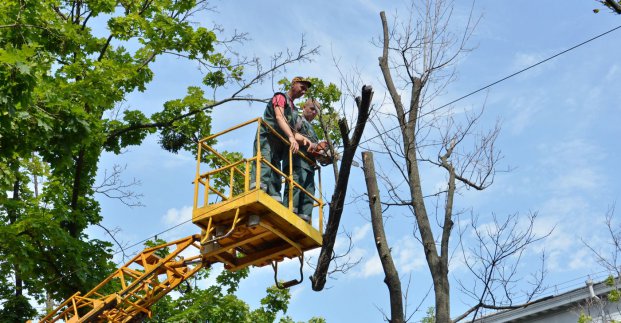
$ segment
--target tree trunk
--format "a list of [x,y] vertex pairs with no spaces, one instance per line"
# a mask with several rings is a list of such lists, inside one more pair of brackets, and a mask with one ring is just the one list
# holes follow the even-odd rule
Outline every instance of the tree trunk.
[[[13,264],[15,287],[15,296],[19,296],[23,295],[23,281],[19,274],[19,268],[17,264]],[[20,190],[20,180],[16,179],[13,186],[13,194],[12,199],[17,202],[20,198],[19,194]],[[14,208],[8,211],[8,215],[9,225],[14,224],[17,220],[18,215],[18,211]]]
[[84,147],[81,147],[78,154],[77,158],[75,162],[75,167],[74,180],[72,190],[72,195],[70,205],[73,214],[71,215],[69,223],[67,223],[67,229],[72,237],[78,237],[79,234],[77,224],[75,219],[78,215],[78,202],[81,192],[83,173],[85,170],[85,154]]
[[371,214],[371,220],[375,242],[379,257],[381,261],[385,277],[384,281],[389,291],[391,312],[390,323],[404,323],[403,299],[400,279],[391,254],[391,249],[388,244],[384,228],[380,196],[376,176],[372,152],[362,152],[365,179],[368,195]]
[[344,149],[343,156],[339,173],[330,205],[329,216],[325,231],[323,237],[323,243],[315,270],[314,274],[310,277],[312,284],[312,289],[316,291],[321,291],[325,286],[327,275],[332,258],[334,246],[340,222],[346,195],[348,182],[353,159],[369,116],[371,100],[373,95],[373,91],[371,86],[365,85],[362,89],[362,96],[358,105],[358,115],[356,125],[351,139],[345,139],[349,134],[343,134],[343,143],[350,142]]
[[379,59],[379,65],[396,111],[403,141],[403,145],[411,203],[425,254],[427,264],[433,279],[436,304],[436,322],[450,322],[449,289],[447,259],[448,255],[439,254],[431,224],[426,209],[418,165],[416,129],[420,107],[420,97],[425,84],[424,78],[411,75],[409,76],[411,83],[409,110],[406,110],[392,77],[389,65],[389,29],[385,13],[381,11],[380,15],[383,32],[383,48],[382,55]]
[[434,283],[435,303],[436,319],[435,323],[448,323],[452,322],[450,315],[450,288],[448,278],[448,268],[441,265],[436,267],[432,270],[432,274]]

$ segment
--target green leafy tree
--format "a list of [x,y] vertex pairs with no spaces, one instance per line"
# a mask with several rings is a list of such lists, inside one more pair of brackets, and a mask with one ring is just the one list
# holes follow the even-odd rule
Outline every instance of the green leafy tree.
[[435,317],[435,308],[433,307],[429,307],[426,312],[426,316],[420,321],[423,323],[434,323],[436,322]]
[[592,322],[592,317],[588,315],[583,312],[580,313],[577,323],[588,323]]
[[[118,153],[125,147],[141,144],[147,135],[159,132],[161,147],[170,151],[193,150],[197,139],[211,132],[211,108],[227,102],[255,100],[246,94],[248,89],[287,64],[307,60],[318,51],[303,44],[295,56],[282,55],[265,69],[255,60],[240,59],[228,50],[230,43],[244,40],[244,35],[235,35],[230,39],[219,39],[214,31],[192,23],[193,15],[207,10],[207,2],[200,0],[178,0],[115,1],[111,0],[71,1],[48,0],[36,1],[7,0],[0,3],[0,277],[0,300],[4,312],[13,315],[9,321],[22,321],[33,316],[34,310],[23,298],[26,292],[42,302],[46,297],[59,301],[76,292],[89,290],[112,270],[110,242],[90,238],[84,230],[101,222],[100,207],[95,195],[94,182],[102,152]],[[202,84],[190,87],[184,97],[166,102],[161,111],[148,116],[140,108],[121,111],[120,106],[130,92],[145,91],[155,76],[151,66],[161,55],[173,55],[199,64],[205,73]],[[216,90],[224,86],[234,89],[229,97],[218,98]],[[205,96],[207,90],[213,92],[209,101]]]
[[[305,323],[300,321],[297,322],[295,321],[291,318],[287,316],[280,319],[279,323]],[[307,322],[310,323],[326,323],[326,321],[324,318],[318,317],[313,317]]]
[[[238,289],[240,281],[249,276],[249,269],[245,268],[238,271],[223,271],[216,277],[215,284],[204,289],[197,287],[199,283],[209,277],[211,269],[202,270],[183,285],[180,285],[177,289],[182,295],[174,300],[171,295],[166,295],[152,307],[152,317],[144,321],[149,322],[201,322],[226,323],[231,322],[270,323],[275,322],[278,313],[286,314],[291,296],[288,289],[279,289],[274,286],[267,288],[265,297],[261,299],[259,308],[251,310],[249,305],[235,295]],[[161,240],[149,241],[145,244],[149,248],[165,242]],[[320,318],[314,318],[308,323],[320,323],[325,321]],[[159,256],[166,257],[168,249],[161,249]]]

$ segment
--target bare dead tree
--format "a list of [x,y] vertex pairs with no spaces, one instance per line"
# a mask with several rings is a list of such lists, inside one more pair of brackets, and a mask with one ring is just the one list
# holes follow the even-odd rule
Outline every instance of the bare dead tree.
[[[396,120],[397,127],[392,127],[380,118],[371,120],[379,134],[376,142],[392,165],[390,180],[385,182],[388,198],[383,204],[387,207],[408,207],[415,220],[415,238],[421,243],[432,279],[435,299],[435,322],[451,322],[450,311],[450,301],[449,262],[451,258],[451,239],[455,218],[461,211],[455,209],[455,199],[462,189],[484,190],[492,184],[502,155],[495,145],[500,129],[499,121],[488,131],[476,130],[484,111],[460,111],[452,106],[433,107],[433,99],[440,95],[454,78],[454,65],[461,54],[470,50],[465,46],[478,21],[470,14],[459,34],[452,33],[450,23],[453,13],[453,3],[449,0],[432,0],[421,3],[413,0],[409,18],[402,24],[396,19],[390,28],[384,11],[380,13],[383,33],[379,45],[382,49],[379,65],[395,111],[390,120]],[[516,225],[509,219],[496,223],[505,230],[500,236],[478,235],[479,241],[490,239],[496,243],[497,253],[482,254],[480,258],[503,262],[512,256],[520,255],[526,247],[542,238],[533,234],[531,227],[522,232],[509,232],[509,228]],[[494,296],[495,289],[490,288],[492,283],[506,284],[505,289],[510,292],[515,273],[506,266],[504,271],[495,264],[473,272],[482,276],[483,287],[478,294],[477,305],[456,319],[461,320],[476,312],[482,306],[498,307],[504,304],[496,301],[506,299]],[[424,167],[441,168],[445,174],[444,186],[429,188],[423,186]],[[530,295],[535,295],[541,282],[539,277]],[[435,205],[428,203],[431,197],[437,201]],[[504,278],[501,283],[492,280],[499,277]],[[424,190],[431,190],[427,195]]]
[[[457,322],[466,318],[472,314],[472,322],[476,319],[481,308],[499,310],[515,309],[530,305],[541,293],[546,272],[544,267],[545,261],[545,254],[541,255],[540,269],[534,272],[522,273],[518,270],[518,264],[528,247],[540,241],[550,235],[552,230],[543,235],[535,234],[534,229],[537,213],[531,213],[524,217],[516,213],[508,216],[503,220],[494,215],[492,221],[484,225],[479,224],[477,217],[473,217],[469,227],[474,236],[474,241],[466,248],[464,242],[460,244],[464,263],[472,275],[468,277],[468,283],[463,279],[457,279],[458,287],[462,292],[474,300],[474,305],[464,313],[454,319],[453,322]],[[529,288],[518,291],[514,288],[519,281],[526,282]]]
[[329,205],[329,216],[323,236],[323,243],[314,273],[310,278],[313,290],[320,291],[324,288],[330,265],[334,258],[334,246],[337,235],[346,195],[350,172],[354,156],[369,116],[371,102],[373,95],[373,91],[371,86],[366,85],[362,87],[361,96],[356,98],[356,102],[358,110],[358,116],[351,138],[348,132],[344,132],[344,127],[340,128],[343,141],[344,149],[339,172],[335,185],[334,192]]
[[595,297],[589,301],[585,302],[580,309],[582,313],[580,314],[590,316],[590,311],[595,311],[596,315],[601,315],[602,319],[612,320],[612,318],[605,314],[604,308],[611,303],[618,303],[621,293],[621,266],[620,262],[621,256],[621,225],[615,222],[614,216],[616,205],[612,204],[608,209],[605,216],[605,223],[608,235],[606,243],[598,243],[588,242],[581,238],[582,243],[592,252],[600,266],[604,268],[609,274],[604,283],[612,289],[609,293],[600,297]]
[[581,239],[582,243],[592,252],[601,266],[616,277],[621,277],[621,226],[614,223],[614,216],[616,205],[612,204],[608,209],[605,216],[605,224],[608,232],[608,237],[607,246],[598,246],[586,241],[582,237]]
[[391,317],[385,319],[389,322],[394,323],[400,323],[404,322],[404,311],[401,284],[398,272],[393,260],[384,229],[383,218],[382,216],[381,203],[373,159],[373,154],[370,152],[363,152],[362,155],[365,178],[369,200],[369,207],[371,211],[371,221],[375,243],[385,276],[384,281],[389,291],[391,310]]

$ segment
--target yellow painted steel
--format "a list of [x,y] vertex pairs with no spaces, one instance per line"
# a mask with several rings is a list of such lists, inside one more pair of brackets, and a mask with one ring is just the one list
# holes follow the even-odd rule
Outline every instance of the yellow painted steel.
[[[223,131],[201,140],[202,151],[210,151],[212,158],[218,158],[220,167],[202,172],[197,168],[195,184],[195,196],[193,214],[193,222],[203,229],[204,235],[201,241],[205,248],[203,255],[207,263],[224,262],[227,269],[236,270],[252,265],[263,266],[288,258],[300,257],[305,251],[322,246],[323,210],[324,203],[320,194],[314,196],[293,180],[293,166],[283,171],[264,158],[257,147],[257,155],[240,161],[229,161],[208,144],[218,138],[242,127],[252,125],[257,125],[255,145],[259,145],[258,134],[262,123],[279,138],[288,144],[275,130],[258,118]],[[284,181],[288,181],[290,189],[284,193],[290,196],[288,205],[283,205],[258,188],[250,189],[250,184],[260,181],[261,167],[269,167]],[[317,228],[304,221],[292,212],[292,188],[300,189],[301,193],[310,196],[318,208],[319,219]],[[250,178],[249,165],[256,165],[255,178]],[[220,189],[215,189],[213,183],[219,175],[220,179]],[[199,151],[197,160],[203,157]],[[319,173],[319,186],[321,190],[321,181]],[[289,150],[288,159],[293,157]],[[203,164],[198,160],[197,165]]]
[[[151,313],[149,307],[185,280],[193,275],[204,266],[200,252],[201,247],[199,243],[200,235],[195,235],[144,250],[90,291],[84,295],[77,292],[39,322],[126,322],[143,317],[150,317]],[[157,256],[166,248],[172,249],[169,254],[163,257]],[[184,251],[185,258],[179,256]]]
[[[76,293],[43,318],[40,322],[133,322],[151,316],[150,306],[202,268],[221,261],[227,270],[238,270],[252,265],[257,266],[273,265],[276,272],[277,263],[285,259],[298,257],[302,266],[303,252],[322,246],[323,210],[324,203],[320,194],[315,197],[293,180],[292,167],[284,172],[268,162],[257,148],[257,156],[237,161],[229,160],[210,145],[216,139],[242,127],[257,124],[257,139],[261,123],[287,144],[289,144],[259,117],[200,140],[198,145],[192,221],[201,228],[201,233],[144,250],[86,294]],[[250,182],[259,183],[261,167],[269,167],[285,181],[289,181],[289,205],[285,206],[258,188],[250,189]],[[311,197],[318,208],[318,226],[314,227],[292,212],[292,191],[294,187]],[[210,153],[211,162],[216,161],[216,169],[203,172],[200,167],[204,165],[203,155]],[[256,178],[250,179],[250,167],[253,163],[256,167]],[[290,281],[281,286],[290,286],[300,281]],[[166,255],[161,254],[164,249],[175,249]],[[321,192],[321,177],[319,172],[319,192]],[[260,149],[258,138],[254,144]],[[293,158],[290,152],[288,158]]]

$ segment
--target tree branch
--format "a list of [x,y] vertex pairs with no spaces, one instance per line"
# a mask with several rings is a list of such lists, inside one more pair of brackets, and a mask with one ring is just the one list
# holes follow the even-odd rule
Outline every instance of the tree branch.
[[324,234],[323,243],[318,260],[318,263],[314,273],[310,279],[312,283],[312,289],[316,291],[321,291],[325,285],[328,271],[332,256],[337,233],[343,209],[343,205],[345,200],[350,172],[353,159],[369,116],[371,102],[373,95],[373,91],[371,86],[366,85],[362,87],[362,98],[358,114],[356,125],[350,142],[351,146],[344,147],[344,151],[338,178],[337,178],[333,195],[331,200],[328,220]]
[[621,14],[621,4],[620,4],[615,0],[605,0],[605,3],[609,5],[617,14]]

